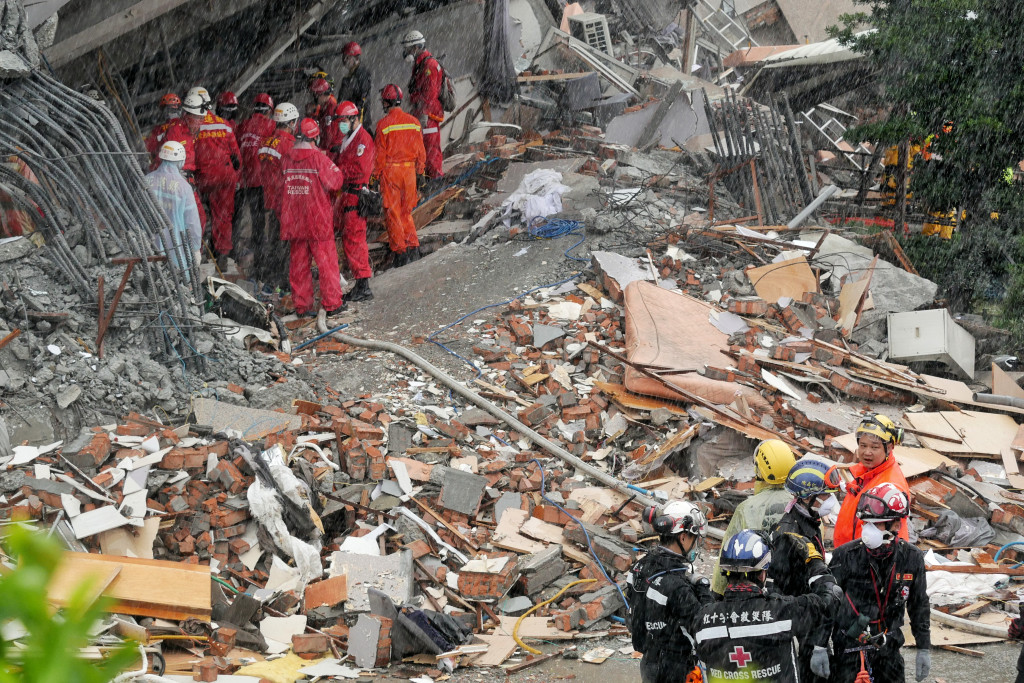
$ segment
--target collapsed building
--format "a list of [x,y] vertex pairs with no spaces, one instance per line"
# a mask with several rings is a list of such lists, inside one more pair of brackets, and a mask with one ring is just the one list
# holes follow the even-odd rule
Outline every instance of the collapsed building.
[[[673,497],[703,502],[715,537],[753,487],[752,450],[763,439],[780,438],[797,451],[849,462],[856,448],[852,432],[865,413],[889,414],[909,435],[895,454],[912,487],[914,539],[927,551],[936,645],[957,648],[1004,639],[1024,538],[1021,417],[1024,397],[1005,333],[971,317],[953,318],[888,229],[867,233],[855,219],[885,218],[877,150],[843,141],[853,84],[870,85],[870,68],[824,32],[850,4],[736,1],[555,3],[538,0],[420,2],[403,12],[384,2],[242,0],[238,1],[8,2],[3,17],[0,193],[26,230],[1,242],[0,397],[3,514],[53,532],[67,549],[48,597],[63,605],[73,577],[95,571],[112,577],[102,592],[115,601],[100,640],[144,639],[142,670],[174,680],[348,678],[388,666],[397,675],[437,678],[465,667],[500,667],[509,675],[563,655],[598,663],[629,646],[623,622],[623,576],[651,534],[641,510]],[[338,72],[340,45],[358,38],[378,84],[406,79],[395,39],[412,27],[424,32],[455,82],[458,105],[443,127],[446,180],[413,213],[422,244],[434,253],[416,264],[377,273],[399,297],[362,305],[335,328],[286,316],[286,297],[266,301],[241,272],[167,262],[152,244],[167,222],[142,185],[143,139],[162,93],[188,85],[301,99],[310,72]],[[497,37],[508,49],[516,82],[497,83],[478,65]],[[381,223],[371,221],[371,258],[382,264]]]

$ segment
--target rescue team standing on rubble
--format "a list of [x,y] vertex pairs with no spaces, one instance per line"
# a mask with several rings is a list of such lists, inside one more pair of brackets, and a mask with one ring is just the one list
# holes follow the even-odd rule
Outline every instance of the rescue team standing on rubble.
[[[661,543],[637,561],[627,575],[628,622],[634,649],[642,653],[641,676],[643,683],[683,683],[739,681],[862,683],[902,683],[905,679],[901,628],[907,615],[917,645],[914,680],[922,681],[930,674],[930,614],[923,552],[905,540],[911,495],[894,455],[903,433],[892,420],[882,415],[870,415],[857,427],[857,463],[839,466],[811,453],[797,460],[789,446],[779,439],[759,443],[754,459],[758,482],[754,495],[738,506],[723,539],[715,572],[722,588],[715,590],[693,568],[707,531],[705,515],[694,503],[676,500],[644,511],[644,519],[657,533]],[[835,550],[828,559],[822,525],[836,515]],[[1024,628],[1018,619],[1010,627],[1011,638],[1024,638]]]
[[[341,49],[345,73],[339,86],[340,104],[327,72],[314,73],[307,84],[310,99],[303,118],[293,103],[275,104],[268,93],[258,93],[251,102],[251,116],[239,122],[239,100],[233,92],[220,93],[215,106],[207,89],[194,86],[183,98],[169,92],[160,102],[162,117],[145,141],[151,160],[147,181],[175,231],[153,239],[181,268],[200,261],[203,232],[212,238],[207,248],[223,272],[231,255],[245,272],[271,289],[290,287],[296,315],[315,315],[312,262],[319,273],[320,305],[329,315],[344,310],[336,235],[355,283],[347,301],[372,300],[366,218],[383,208],[392,261],[397,267],[419,259],[421,253],[412,213],[426,178],[439,178],[443,173],[440,129],[445,109],[441,100],[446,77],[440,63],[427,51],[425,37],[418,31],[409,31],[402,41],[402,53],[413,65],[409,91],[410,114],[402,110],[404,95],[401,87],[390,83],[380,90],[384,116],[371,131],[368,107],[373,77],[361,62],[362,48],[352,41]],[[175,235],[196,257],[189,260],[169,242]],[[182,200],[182,188],[191,190],[190,203]],[[380,200],[370,190],[379,185]]]

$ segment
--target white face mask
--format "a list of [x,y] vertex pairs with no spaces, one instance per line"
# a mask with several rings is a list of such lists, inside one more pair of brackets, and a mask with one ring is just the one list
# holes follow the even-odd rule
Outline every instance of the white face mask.
[[415,55],[411,54],[407,54],[406,56],[405,54],[405,61],[411,64],[415,62]]
[[871,522],[864,522],[862,526],[861,539],[868,548],[873,550],[889,543],[893,540],[894,536],[893,532],[880,529]]
[[838,500],[834,494],[829,494],[828,498],[821,502],[816,503],[816,511],[819,517],[825,517],[833,513],[838,506]]

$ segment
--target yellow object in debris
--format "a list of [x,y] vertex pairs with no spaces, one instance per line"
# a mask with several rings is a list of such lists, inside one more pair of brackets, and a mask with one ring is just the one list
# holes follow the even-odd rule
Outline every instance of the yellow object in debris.
[[523,620],[533,612],[550,603],[556,600],[566,591],[570,588],[576,585],[586,583],[596,582],[598,579],[581,579],[568,584],[551,598],[534,606],[518,618],[512,632],[512,636],[515,641],[521,648],[534,655],[541,654],[540,650],[531,647],[525,644],[518,636],[518,629]]
[[303,659],[297,655],[291,652],[276,660],[259,662],[239,668],[235,673],[240,676],[251,676],[275,683],[294,683],[305,676],[298,670],[315,665],[324,659],[310,660]]

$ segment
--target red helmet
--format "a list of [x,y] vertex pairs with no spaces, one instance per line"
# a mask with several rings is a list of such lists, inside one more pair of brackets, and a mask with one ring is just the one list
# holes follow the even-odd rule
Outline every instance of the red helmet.
[[351,41],[343,46],[342,50],[342,54],[344,57],[355,56],[359,56],[363,53],[360,46],[356,41]]
[[274,104],[272,99],[269,94],[265,93],[259,93],[254,97],[253,102],[254,105],[261,105],[265,106],[270,109],[274,109]]
[[856,513],[857,517],[863,521],[885,521],[904,518],[908,516],[910,511],[907,495],[895,485],[889,482],[884,482],[864,492],[858,501]]
[[177,108],[181,107],[182,102],[179,96],[174,93],[167,93],[160,99],[159,106],[162,108],[170,107]]
[[359,116],[359,109],[355,104],[349,101],[344,101],[339,103],[335,112],[335,116],[340,117],[344,117]]
[[320,95],[329,93],[331,89],[331,84],[323,77],[314,79],[310,84],[309,91],[315,95]]
[[299,133],[301,137],[312,141],[320,135],[320,130],[319,126],[315,120],[311,118],[303,118],[299,125]]
[[380,91],[382,100],[389,103],[401,104],[403,97],[403,93],[400,87],[394,84],[388,84]]
[[230,91],[225,91],[220,94],[217,101],[217,105],[222,107],[225,106],[238,106],[239,102],[238,99],[234,93]]

